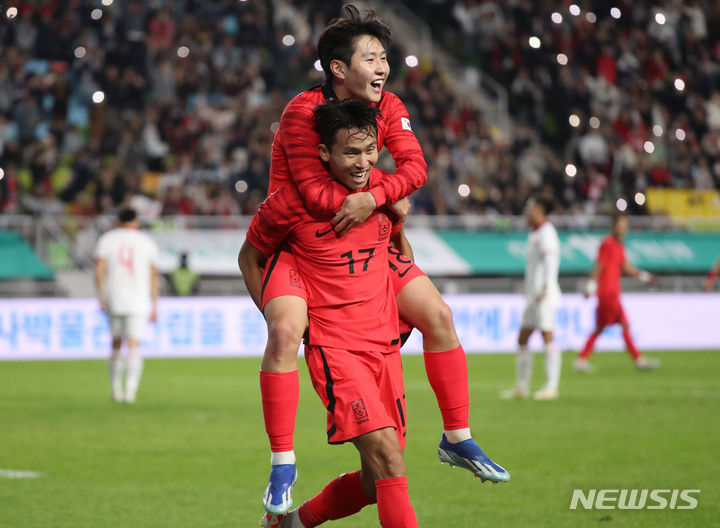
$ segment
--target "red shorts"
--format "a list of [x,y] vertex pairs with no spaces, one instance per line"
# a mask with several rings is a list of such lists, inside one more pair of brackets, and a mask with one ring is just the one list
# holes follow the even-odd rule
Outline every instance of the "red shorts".
[[378,352],[357,352],[327,347],[306,345],[305,350],[305,357],[314,387],[327,409],[327,428],[328,444],[340,444],[367,433],[388,427],[394,427],[401,447],[405,448],[406,430],[406,419],[405,397],[400,352],[385,354]]
[[[307,292],[301,275],[296,264],[294,255],[284,246],[272,256],[266,265],[262,279],[261,310],[273,298],[286,295],[301,297],[307,302]],[[424,272],[407,257],[392,246],[388,246],[388,262],[394,292],[396,296],[405,285],[418,276],[425,276]],[[400,319],[400,335],[404,336],[412,331],[412,326]]]
[[264,310],[266,304],[274,298],[287,295],[295,296],[303,298],[307,302],[307,292],[305,284],[296,264],[294,256],[285,246],[275,252],[266,264],[262,277],[261,302],[261,310]]
[[602,327],[614,324],[627,324],[627,319],[620,301],[619,297],[613,296],[611,297],[599,297],[596,313],[596,323],[597,327]]

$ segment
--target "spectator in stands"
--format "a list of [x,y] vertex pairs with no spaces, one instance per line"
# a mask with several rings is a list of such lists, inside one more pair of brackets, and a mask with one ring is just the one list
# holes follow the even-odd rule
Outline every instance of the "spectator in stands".
[[[715,0],[657,4],[648,0],[618,2],[619,19],[602,3],[579,3],[580,13],[574,17],[561,3],[554,7],[563,20],[556,24],[546,3],[457,0],[450,4],[436,0],[419,0],[410,6],[430,24],[435,42],[458,56],[462,65],[476,65],[503,85],[510,96],[511,127],[506,133],[453,86],[452,80],[429,66],[406,68],[401,50],[390,50],[394,71],[401,71],[390,88],[405,100],[428,159],[429,185],[414,196],[416,213],[520,213],[528,193],[540,191],[549,179],[558,177],[550,168],[575,163],[578,175],[568,185],[568,196],[599,174],[607,180],[620,173],[620,188],[610,185],[585,205],[589,212],[607,212],[619,193],[629,197],[653,184],[719,189],[720,183],[720,11]],[[164,185],[141,185],[148,178],[180,178],[185,197],[196,202],[181,213],[208,211],[206,191],[200,188],[209,180],[227,189],[242,213],[251,215],[268,182],[257,159],[268,160],[276,118],[290,97],[322,78],[314,67],[313,39],[330,18],[338,15],[342,0],[275,0],[271,2],[145,2],[130,0],[103,7],[100,21],[88,17],[85,2],[55,2],[53,10],[26,11],[0,25],[0,167],[17,166],[16,194],[32,194],[37,178],[52,180],[68,210],[88,210],[73,202],[98,194],[106,162],[114,165],[117,174],[132,174],[154,201],[173,198]],[[98,214],[123,201],[124,176],[117,176],[112,194],[103,192]],[[554,196],[554,209],[561,212],[572,206],[563,192]],[[537,173],[529,180],[526,161],[539,155],[545,161],[532,164]],[[1,184],[0,203],[12,204],[7,184]],[[56,156],[46,151],[47,134],[54,136]],[[471,187],[467,197],[457,194],[461,183]],[[540,48],[530,47],[530,35],[540,38]],[[179,158],[185,171],[175,171]],[[62,185],[68,171],[71,183]]]

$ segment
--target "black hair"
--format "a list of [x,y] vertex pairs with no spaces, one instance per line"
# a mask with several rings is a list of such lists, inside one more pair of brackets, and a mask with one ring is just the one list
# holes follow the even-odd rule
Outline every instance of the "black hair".
[[377,123],[376,119],[379,114],[379,110],[364,101],[353,99],[341,101],[330,99],[323,104],[316,106],[313,112],[315,131],[319,134],[321,143],[330,149],[336,140],[337,131],[345,129],[358,129],[372,135],[377,136]]
[[613,213],[611,221],[611,225],[616,225],[620,219],[628,217],[626,213],[621,211],[617,211]]
[[534,204],[541,208],[544,214],[547,215],[552,211],[553,205],[551,201],[545,197],[535,197],[532,199]]
[[333,75],[329,64],[334,60],[339,60],[350,66],[354,51],[356,38],[363,35],[369,35],[378,38],[387,51],[391,42],[391,32],[389,26],[371,9],[365,10],[364,17],[353,4],[345,4],[343,8],[345,16],[333,19],[329,23],[319,36],[317,47],[318,56],[328,82],[332,81]]
[[137,217],[137,212],[133,208],[129,207],[124,207],[119,210],[118,214],[118,218],[119,222],[123,224],[128,223],[134,221]]

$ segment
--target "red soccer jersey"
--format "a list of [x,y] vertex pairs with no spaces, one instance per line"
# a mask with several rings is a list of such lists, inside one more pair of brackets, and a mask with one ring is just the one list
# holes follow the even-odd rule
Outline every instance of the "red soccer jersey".
[[602,269],[598,283],[598,297],[608,297],[619,296],[621,289],[621,280],[623,266],[626,260],[625,250],[622,242],[611,235],[607,235],[600,247],[598,257],[598,262],[602,264]]
[[[314,131],[313,109],[329,98],[337,98],[331,87],[325,84],[303,92],[290,101],[283,112],[273,143],[270,172],[269,194],[294,182],[298,189],[308,210],[317,215],[331,216],[338,212],[349,190],[329,176],[318,155],[319,135]],[[374,169],[383,178],[376,178],[377,182],[368,189],[373,195],[379,207],[386,204],[391,204],[420,188],[427,180],[426,165],[422,150],[411,128],[408,111],[398,97],[384,90],[380,101],[376,106],[381,110],[377,120],[378,151],[385,145],[395,161],[396,169],[392,174]]]
[[[309,333],[308,344],[351,350],[390,352],[398,350],[399,337],[397,309],[388,268],[387,249],[393,225],[386,214],[376,211],[365,221],[340,238],[328,221],[313,218],[306,209],[296,187],[290,184],[267,197],[254,217],[246,236],[250,244],[269,256],[287,239],[305,283],[308,295]],[[272,273],[272,260],[269,260],[267,273]]]

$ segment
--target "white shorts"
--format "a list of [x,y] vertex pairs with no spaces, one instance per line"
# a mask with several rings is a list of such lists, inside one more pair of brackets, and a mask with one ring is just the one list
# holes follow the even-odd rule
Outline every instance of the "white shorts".
[[141,340],[144,330],[149,318],[149,314],[125,314],[119,315],[113,314],[109,314],[109,321],[111,333],[114,339],[127,338]]
[[559,297],[555,296],[549,296],[544,298],[541,302],[531,301],[527,301],[526,306],[523,313],[521,327],[526,328],[539,329],[544,332],[551,332],[554,328],[557,310],[559,303]]

